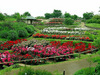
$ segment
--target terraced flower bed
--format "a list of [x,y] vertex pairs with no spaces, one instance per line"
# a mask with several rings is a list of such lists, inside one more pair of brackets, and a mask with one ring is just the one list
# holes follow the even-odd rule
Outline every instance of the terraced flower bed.
[[48,35],[37,33],[38,34],[33,34],[33,37],[36,38],[46,38],[59,39],[72,40],[76,40],[89,41],[94,41],[89,38],[90,37],[84,36],[85,37],[80,36],[70,35]]
[[8,41],[2,44],[0,44],[0,50],[7,50],[11,49],[11,48],[14,44],[21,43],[23,41],[27,41],[27,39],[17,39],[19,40],[12,41]]
[[[81,43],[76,43],[74,47],[73,42],[74,41],[69,41],[62,44],[61,43],[60,41],[53,41],[51,42],[47,45],[41,45],[33,44],[33,47],[29,42],[27,46],[22,44],[18,45],[17,44],[13,46],[11,50],[13,51],[10,53],[7,51],[0,53],[0,63],[3,63],[7,65],[11,65],[14,63],[11,63],[7,64],[6,62],[16,61],[27,60],[28,58],[29,62],[26,63],[31,63],[36,64],[41,62],[43,63],[47,61],[47,59],[39,59],[38,61],[38,58],[44,58],[57,56],[59,57],[53,58],[51,59],[53,60],[60,61],[64,60],[62,61],[69,59],[67,58],[71,58],[74,56],[71,56],[76,52],[81,52],[89,50],[91,50],[95,49],[95,47],[90,44],[89,43],[87,47],[85,44],[86,43],[79,42]],[[31,59],[35,59],[36,60],[31,60]],[[30,42],[32,43],[31,40]],[[90,52],[92,51],[88,51]],[[88,53],[87,51],[86,53]],[[71,53],[72,55],[70,55]],[[65,56],[62,56],[63,55]]]
[[73,35],[84,34],[84,31],[89,31],[93,29],[85,28],[73,28],[61,27],[47,27],[49,28],[44,28],[41,32],[41,33],[54,34],[69,34]]

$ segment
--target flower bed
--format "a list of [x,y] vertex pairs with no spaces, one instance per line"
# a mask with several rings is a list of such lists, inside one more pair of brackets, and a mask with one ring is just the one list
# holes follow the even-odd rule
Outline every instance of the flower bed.
[[33,37],[36,38],[47,38],[60,39],[72,40],[76,40],[89,41],[94,41],[92,40],[88,37],[85,36],[85,37],[76,36],[72,35],[48,35],[37,33],[38,34],[33,34]]
[[27,41],[27,39],[17,39],[19,40],[12,41],[8,41],[3,44],[0,45],[0,49],[3,50],[10,50],[13,45],[19,43],[21,43],[23,41]]
[[[67,59],[72,57],[68,54],[73,54],[75,52],[81,52],[89,50],[92,50],[96,48],[90,44],[89,43],[87,48],[85,44],[86,43],[79,42],[81,43],[76,43],[74,48],[73,43],[73,41],[69,41],[62,44],[61,43],[60,41],[53,41],[52,40],[51,45],[45,45],[47,46],[39,45],[33,45],[32,47],[24,46],[13,46],[11,50],[14,52],[10,53],[7,51],[3,53],[0,53],[0,63],[2,63],[2,62],[6,64],[8,63],[5,62],[9,61],[7,62],[14,61],[18,61],[22,60],[31,59],[43,58],[47,57],[60,56],[56,58],[52,58],[58,60],[56,61],[63,60],[67,60]],[[29,60],[33,63],[35,63],[43,61],[43,62],[47,60],[47,59],[45,60],[32,60],[34,61]],[[67,55],[69,56],[65,56],[61,57],[61,55]],[[11,65],[13,63],[8,64]]]
[[74,35],[79,34],[84,34],[84,31],[88,31],[93,29],[85,28],[73,28],[61,27],[47,27],[49,28],[45,28],[40,32],[42,33],[46,33],[50,34],[48,33],[53,34],[70,34]]
[[45,24],[49,25],[58,25],[63,23],[61,22],[49,22]]
[[50,21],[47,23],[45,24],[50,25],[59,25],[63,24],[64,19],[62,18],[50,18]]
[[[96,47],[95,47],[90,43],[89,43],[87,48],[85,44],[86,43],[79,42],[81,43],[76,43],[75,46],[74,51],[77,52],[83,52],[84,51],[96,49]],[[90,52],[92,51],[89,51],[86,53]]]
[[32,47],[35,45],[41,45],[45,46],[49,44],[50,42],[45,40],[41,40],[40,42],[40,40],[32,39],[31,40],[20,42],[22,43],[14,44],[13,47],[14,47],[18,46],[16,47],[21,46],[27,47],[25,46]]

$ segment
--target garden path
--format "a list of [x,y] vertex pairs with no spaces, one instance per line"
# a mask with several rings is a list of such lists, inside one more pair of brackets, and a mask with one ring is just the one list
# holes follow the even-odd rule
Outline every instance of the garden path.
[[[89,67],[90,65],[89,61],[86,59],[83,59],[79,60],[71,61],[67,61],[60,63],[52,64],[46,65],[34,66],[33,65],[34,69],[39,69],[46,70],[50,72],[53,72],[54,74],[54,71],[58,71],[59,73],[63,73],[64,69],[65,71],[65,75],[72,75],[77,71],[83,68]],[[91,67],[92,66],[93,67],[94,65],[95,67],[97,63],[92,63]],[[19,64],[22,66],[24,66],[24,64]]]

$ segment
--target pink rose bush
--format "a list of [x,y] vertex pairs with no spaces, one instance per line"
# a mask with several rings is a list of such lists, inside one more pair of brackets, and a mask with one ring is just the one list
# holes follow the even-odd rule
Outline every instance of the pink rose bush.
[[[81,43],[76,43],[74,47],[73,42],[74,41],[69,41],[62,44],[61,43],[60,41],[53,41],[51,42],[50,43],[50,44],[45,46],[43,45],[33,45],[32,47],[24,46],[13,46],[11,50],[12,50],[12,53],[7,52],[9,51],[2,52],[4,53],[0,53],[0,63],[3,63],[8,64],[5,62],[16,61],[24,60],[29,59],[29,60],[32,59],[42,58],[51,57],[58,56],[60,57],[51,58],[58,61],[61,60],[67,60],[67,59],[72,57],[73,56],[69,54],[73,54],[75,52],[81,52],[89,50],[93,49],[92,50],[96,48],[89,43],[87,48],[86,44],[85,46],[85,43],[79,42]],[[42,60],[33,60],[35,61],[30,61],[36,63],[36,62],[40,61],[39,62]],[[60,56],[62,55],[69,55],[67,56]],[[10,66],[12,63],[9,63]],[[45,62],[47,60],[46,58]]]
[[[0,53],[0,64],[2,62],[6,64],[8,64],[4,62],[7,62],[14,61],[15,56],[16,57],[14,54],[11,54],[7,51],[3,52],[5,53]],[[10,63],[7,65],[12,65],[14,63]]]

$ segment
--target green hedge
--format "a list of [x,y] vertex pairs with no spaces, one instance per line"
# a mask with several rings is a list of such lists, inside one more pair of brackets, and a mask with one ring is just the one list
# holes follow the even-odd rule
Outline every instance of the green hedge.
[[7,30],[4,30],[0,32],[0,37],[3,38],[7,38],[9,34]]
[[17,40],[18,39],[18,35],[16,31],[14,30],[10,30],[7,38],[11,40]]
[[18,36],[21,37],[27,37],[28,35],[28,33],[26,29],[24,28],[20,28],[18,29],[17,30]]
[[34,33],[34,27],[31,25],[29,25],[24,28],[26,29],[28,33]]

